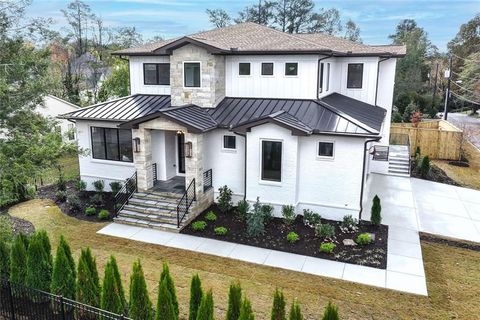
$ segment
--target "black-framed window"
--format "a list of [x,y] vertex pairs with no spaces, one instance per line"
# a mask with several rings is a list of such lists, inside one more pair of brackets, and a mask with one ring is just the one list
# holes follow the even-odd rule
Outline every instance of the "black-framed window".
[[354,64],[348,64],[347,83],[347,88],[362,88],[363,76],[363,63],[356,63]]
[[285,75],[288,76],[297,76],[298,74],[298,63],[285,63]]
[[198,62],[188,62],[184,63],[184,86],[187,87],[200,87],[201,85],[200,74],[201,76],[200,63]]
[[319,142],[318,147],[318,156],[321,157],[333,157],[334,155],[334,143],[332,142]]
[[251,73],[251,64],[249,63],[239,63],[239,75],[250,75]]
[[98,159],[127,162],[133,162],[132,134],[130,129],[102,128],[104,127],[91,127],[92,155],[93,159]]
[[323,91],[323,87],[324,69],[324,63],[320,63],[319,69],[320,68],[318,77],[319,93],[322,93]]
[[170,85],[170,63],[143,63],[144,79],[144,85]]
[[263,180],[276,181],[281,182],[282,153],[282,142],[276,141],[268,141],[264,140],[262,143],[262,156],[261,179]]
[[326,91],[329,91],[329,87],[330,75],[330,63],[327,63],[326,65],[327,69],[326,74],[326,86],[325,84]]
[[223,148],[226,149],[236,149],[236,137],[234,136],[228,135],[224,135],[223,144]]
[[269,76],[274,74],[274,63],[262,63],[261,66],[261,75],[265,75]]

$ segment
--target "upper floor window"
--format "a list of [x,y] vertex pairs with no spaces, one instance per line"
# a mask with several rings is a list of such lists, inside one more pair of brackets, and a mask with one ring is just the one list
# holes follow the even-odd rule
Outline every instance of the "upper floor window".
[[110,160],[126,162],[133,162],[132,137],[131,129],[105,128],[101,127],[91,127],[92,151],[92,158],[97,159]]
[[298,63],[285,63],[285,75],[288,76],[297,76],[298,74]]
[[261,66],[261,75],[265,75],[270,76],[274,74],[274,64],[272,63],[262,63]]
[[348,64],[347,84],[347,88],[362,88],[363,74],[363,63],[356,63],[354,64]]
[[228,135],[224,135],[223,146],[224,149],[236,149],[236,137],[234,136]]
[[239,75],[250,75],[250,63],[239,63]]
[[200,62],[185,62],[184,65],[184,87],[200,87],[201,85],[201,67]]
[[170,63],[143,63],[144,73],[144,85],[170,85]]

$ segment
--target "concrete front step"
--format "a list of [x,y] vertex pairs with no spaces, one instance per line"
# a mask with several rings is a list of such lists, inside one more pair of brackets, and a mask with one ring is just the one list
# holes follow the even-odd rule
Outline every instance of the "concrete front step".
[[408,173],[409,169],[409,164],[394,164],[390,163],[389,165],[389,169],[400,170],[406,170]]
[[146,227],[161,230],[163,231],[176,232],[178,233],[184,227],[184,223],[181,224],[180,228],[177,228],[177,224],[172,224],[156,222],[152,222],[147,220],[143,220],[132,218],[119,216],[115,218],[114,219],[115,222],[125,224],[142,227]]
[[409,171],[407,170],[390,169],[389,169],[388,172],[391,174],[406,176],[410,176],[409,173]]

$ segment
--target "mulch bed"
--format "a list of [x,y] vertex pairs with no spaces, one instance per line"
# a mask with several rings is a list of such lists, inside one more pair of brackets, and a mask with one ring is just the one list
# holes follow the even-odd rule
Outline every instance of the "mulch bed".
[[432,165],[429,173],[427,177],[425,178],[422,177],[419,172],[412,167],[411,176],[416,178],[437,182],[456,186],[462,186],[459,184],[454,180],[449,177],[448,176],[443,170],[438,167],[434,165]]
[[[115,206],[114,198],[111,192],[103,192],[103,205],[98,205],[91,203],[91,197],[97,193],[93,191],[89,191],[79,192],[75,187],[75,181],[68,181],[66,187],[67,196],[75,195],[81,200],[81,207],[79,210],[71,211],[66,201],[62,202],[58,201],[56,196],[57,190],[57,185],[51,185],[40,188],[37,192],[37,197],[43,199],[49,199],[55,202],[62,212],[72,217],[82,220],[97,222],[105,222],[113,219],[114,208]],[[109,219],[100,220],[95,216],[89,216],[85,215],[85,207],[95,207],[98,213],[100,210],[105,209],[109,211],[110,215]]]
[[35,232],[35,228],[33,224],[30,222],[26,220],[15,217],[10,216],[8,213],[1,213],[0,216],[6,216],[11,222],[11,228],[14,234],[16,235],[21,233],[24,234],[32,234]]
[[[248,237],[246,231],[246,223],[234,211],[222,213],[214,203],[181,231],[181,233],[253,246],[326,259],[368,266],[382,269],[386,269],[387,255],[388,227],[384,225],[376,227],[367,222],[361,222],[356,233],[345,234],[340,231],[338,221],[322,219],[322,223],[334,224],[336,231],[336,247],[332,255],[320,252],[319,247],[323,240],[315,236],[314,229],[304,224],[302,216],[298,216],[292,226],[286,226],[281,218],[274,218],[265,226],[265,234],[259,237]],[[343,239],[356,239],[357,235],[365,232],[374,233],[376,238],[373,243],[365,246],[343,246]],[[200,220],[207,221],[207,228],[202,232],[192,230],[191,223]],[[286,240],[287,234],[292,231],[296,232],[301,238],[295,243],[290,243]],[[225,226],[228,230],[227,235],[221,236],[214,234],[214,227]],[[213,211],[217,216],[216,222],[208,222],[204,217],[208,211]]]
[[436,236],[426,233],[420,233],[420,240],[435,243],[446,245],[453,247],[461,248],[470,250],[475,251],[480,251],[480,243],[474,243],[472,242],[453,239]]

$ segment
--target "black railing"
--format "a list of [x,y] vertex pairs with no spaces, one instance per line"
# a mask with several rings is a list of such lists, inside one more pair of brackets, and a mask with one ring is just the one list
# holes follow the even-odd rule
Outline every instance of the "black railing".
[[74,301],[63,297],[46,292],[30,288],[17,284],[5,279],[0,279],[0,319],[10,319],[15,320],[19,319],[46,320],[129,320],[129,318]]
[[119,215],[118,214],[128,201],[133,194],[134,193],[138,190],[137,179],[137,173],[135,170],[135,172],[131,177],[127,179],[122,187],[114,197],[115,201],[115,216]]
[[152,167],[153,183],[155,184],[156,183],[158,179],[157,172],[157,163],[153,163],[152,166]]
[[193,179],[190,183],[188,187],[182,197],[178,203],[177,208],[177,227],[180,228],[181,223],[187,214],[192,203],[192,202],[196,200],[195,183],[195,179]]
[[375,145],[373,148],[373,160],[378,161],[388,161],[389,159],[389,147],[387,146]]
[[204,192],[212,188],[212,169],[209,169],[203,173],[203,188]]

